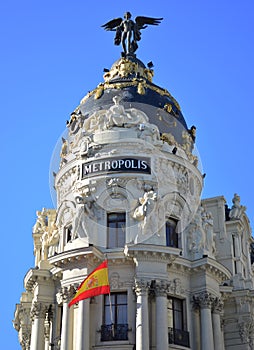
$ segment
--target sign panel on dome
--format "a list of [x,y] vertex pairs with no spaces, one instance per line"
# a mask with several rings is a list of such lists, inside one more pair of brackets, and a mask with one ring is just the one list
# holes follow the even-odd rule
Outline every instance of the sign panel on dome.
[[109,158],[101,159],[97,161],[86,162],[82,164],[82,179],[88,176],[92,176],[111,173],[120,172],[138,173],[151,174],[151,159],[146,157],[115,157],[113,158]]

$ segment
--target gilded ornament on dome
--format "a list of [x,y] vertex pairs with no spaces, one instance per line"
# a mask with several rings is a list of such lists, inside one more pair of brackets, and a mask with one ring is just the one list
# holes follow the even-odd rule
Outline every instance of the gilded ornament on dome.
[[144,95],[146,91],[145,90],[145,85],[144,87],[145,83],[144,81],[140,81],[138,84],[137,92],[141,95]]
[[104,91],[104,86],[101,82],[101,84],[99,84],[97,88],[95,90],[94,99],[98,99],[103,95]]
[[164,108],[169,114],[172,110],[172,105],[170,103],[166,103],[164,106]]

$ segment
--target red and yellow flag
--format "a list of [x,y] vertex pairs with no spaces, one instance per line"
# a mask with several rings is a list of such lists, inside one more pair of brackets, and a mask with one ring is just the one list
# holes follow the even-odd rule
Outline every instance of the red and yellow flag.
[[110,287],[108,277],[108,267],[107,260],[106,260],[100,264],[96,269],[91,272],[81,284],[78,289],[76,294],[73,299],[72,299],[68,305],[69,307],[74,304],[80,301],[81,300],[102,294],[109,294],[110,292]]

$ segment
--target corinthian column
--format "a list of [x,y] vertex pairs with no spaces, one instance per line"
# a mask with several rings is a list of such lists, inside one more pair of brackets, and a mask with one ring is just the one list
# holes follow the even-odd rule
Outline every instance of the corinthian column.
[[192,340],[193,338],[193,349],[198,350],[200,350],[201,342],[200,343],[201,338],[200,323],[200,311],[198,302],[195,301],[193,304],[192,311],[192,316],[193,326],[192,324],[193,335]]
[[155,286],[156,306],[156,348],[157,350],[161,350],[168,349],[168,330],[167,309],[167,285],[165,281],[159,281],[161,282],[156,282]]
[[46,306],[41,303],[35,302],[32,307],[31,312],[32,325],[31,338],[31,344],[30,346],[31,350],[35,349],[38,350],[44,350],[44,322],[47,308],[46,307]]
[[80,300],[78,307],[77,331],[77,350],[89,350],[90,348],[90,330],[89,326],[90,320],[90,299]]
[[61,350],[68,350],[70,349],[72,334],[70,327],[70,311],[68,305],[68,304],[74,293],[74,290],[71,288],[63,287],[61,291],[61,294],[63,306],[62,322],[61,339]]
[[212,319],[211,311],[212,305],[214,299],[209,292],[203,292],[196,296],[195,296],[194,300],[199,303],[200,308],[201,324],[201,350],[214,350],[213,332]]
[[223,308],[223,303],[220,298],[215,298],[213,305],[213,309],[212,318],[213,326],[214,342],[214,346],[216,350],[224,350],[224,343],[222,334],[221,323],[221,315]]
[[149,333],[148,310],[148,293],[149,285],[147,281],[141,280],[137,280],[135,286],[135,290],[137,298],[136,311],[136,350],[150,349],[149,348]]

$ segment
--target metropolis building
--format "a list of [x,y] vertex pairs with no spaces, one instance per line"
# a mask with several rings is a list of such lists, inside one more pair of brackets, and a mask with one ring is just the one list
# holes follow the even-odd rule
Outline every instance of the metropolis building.
[[[178,103],[168,91],[153,82],[152,64],[145,65],[132,53],[127,53],[117,60],[104,75],[104,81],[85,96],[71,115],[67,125],[66,137],[62,139],[58,168],[54,175],[54,186],[57,197],[56,209],[39,209],[33,231],[35,264],[24,277],[24,291],[15,309],[14,326],[18,333],[20,345],[23,350],[135,350],[191,349],[196,350],[241,350],[254,349],[254,297],[253,270],[251,256],[252,239],[249,221],[238,195],[234,194],[232,206],[228,207],[223,196],[200,200],[204,179],[195,147],[196,128],[187,126]],[[69,308],[68,303],[73,297],[77,288],[87,275],[107,258],[111,295],[101,295],[81,301]]]

